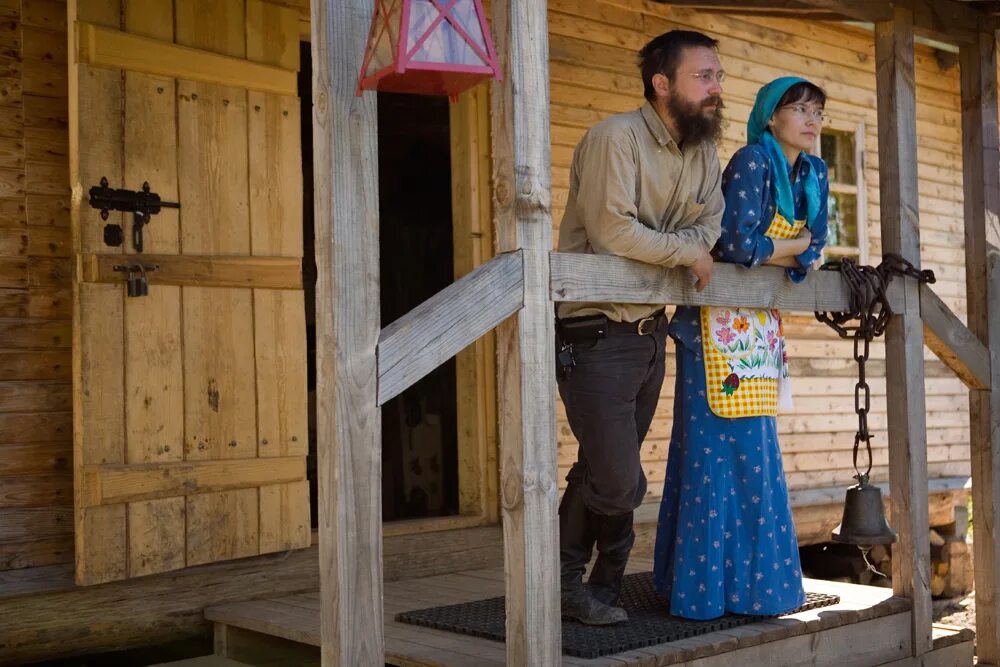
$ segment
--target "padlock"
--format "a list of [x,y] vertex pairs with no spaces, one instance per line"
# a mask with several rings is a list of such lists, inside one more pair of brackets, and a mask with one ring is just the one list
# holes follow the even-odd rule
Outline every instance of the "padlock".
[[139,288],[140,296],[148,296],[148,279],[145,265],[140,263],[138,266],[140,272],[139,281]]
[[136,275],[134,271],[130,270],[129,269],[127,277],[127,297],[134,297],[141,296],[141,285],[140,278]]

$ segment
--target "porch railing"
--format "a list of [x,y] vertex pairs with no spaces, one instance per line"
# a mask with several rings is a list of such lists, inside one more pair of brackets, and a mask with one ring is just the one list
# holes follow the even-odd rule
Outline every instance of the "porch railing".
[[[548,665],[560,662],[553,336],[554,301],[603,301],[768,307],[791,311],[840,310],[847,306],[847,291],[837,274],[814,273],[801,286],[788,284],[781,269],[717,265],[709,288],[698,294],[687,270],[668,270],[613,257],[552,253],[546,2],[493,2],[493,28],[505,80],[492,86],[494,219],[499,255],[383,330],[379,326],[376,115],[374,95],[356,97],[354,88],[371,12],[371,0],[314,0],[312,12],[314,63],[314,145],[318,281],[317,312],[321,616],[324,664],[357,665],[383,663],[379,406],[493,327],[498,326],[501,482],[506,577],[508,665]],[[925,342],[970,388],[978,643],[979,663],[1000,664],[1000,603],[996,587],[1000,564],[1000,532],[992,529],[1000,510],[1000,257],[986,234],[996,234],[1000,207],[996,41],[993,33],[932,21],[905,1],[864,3],[810,0],[808,4],[838,7],[844,13],[878,10],[875,34],[882,247],[919,265],[913,28],[936,30],[961,43],[968,327],[930,289],[909,278],[894,280],[890,295],[895,314],[886,333],[891,507],[900,538],[893,560],[894,593],[911,597],[911,652],[918,657],[931,649],[931,622],[923,352]]]

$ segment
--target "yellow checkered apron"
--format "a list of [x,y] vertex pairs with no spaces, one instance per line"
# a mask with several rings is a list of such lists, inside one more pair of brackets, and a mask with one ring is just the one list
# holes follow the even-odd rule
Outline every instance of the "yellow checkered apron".
[[[778,393],[778,379],[769,377],[745,377],[754,374],[747,366],[746,360],[753,359],[755,352],[767,348],[769,342],[760,338],[777,331],[779,351],[783,345],[780,315],[777,311],[735,308],[701,307],[701,331],[708,403],[713,412],[720,417],[730,418],[777,415]],[[805,225],[805,220],[797,220],[792,224],[780,214],[776,214],[766,232],[767,237],[778,239],[791,239],[797,237]],[[727,324],[720,330],[713,331],[713,322],[717,325]],[[724,334],[728,342],[716,341]],[[773,374],[775,370],[772,362],[768,367]],[[781,367],[779,362],[776,373],[781,374]]]

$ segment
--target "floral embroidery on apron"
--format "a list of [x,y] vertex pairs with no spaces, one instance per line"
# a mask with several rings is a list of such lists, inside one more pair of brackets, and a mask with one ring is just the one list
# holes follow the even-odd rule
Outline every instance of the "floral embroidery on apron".
[[[787,357],[784,347],[783,328],[779,311],[728,307],[701,307],[701,331],[708,403],[712,411],[720,417],[729,418],[777,415],[779,403],[779,381],[787,387]],[[781,214],[776,214],[766,233],[768,237],[782,239],[795,238],[805,226],[805,220],[798,220],[792,225]]]

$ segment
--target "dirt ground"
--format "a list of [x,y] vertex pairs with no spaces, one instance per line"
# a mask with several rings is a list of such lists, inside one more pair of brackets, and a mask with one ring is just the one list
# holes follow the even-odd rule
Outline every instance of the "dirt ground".
[[975,591],[961,597],[933,600],[933,618],[936,622],[975,630]]

